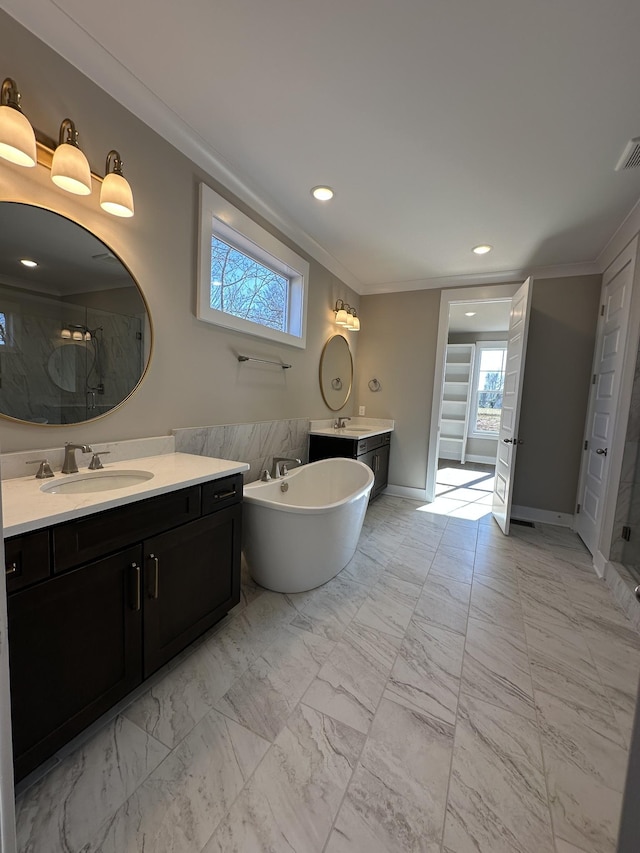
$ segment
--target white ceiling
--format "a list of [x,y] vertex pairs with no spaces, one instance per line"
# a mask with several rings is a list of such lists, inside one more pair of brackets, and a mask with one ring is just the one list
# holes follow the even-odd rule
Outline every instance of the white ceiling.
[[[511,300],[491,300],[487,299],[480,302],[452,303],[449,309],[449,333],[506,332],[509,327]],[[472,317],[466,315],[472,312]]]
[[[640,76],[640,3],[636,0],[381,0],[309,0],[112,0],[105,4],[74,0],[0,0],[1,6],[281,228],[360,293],[518,278],[527,273],[587,272],[640,197],[640,171],[613,171],[628,139],[640,135],[637,87]],[[309,196],[311,186],[329,183],[337,192],[334,201],[320,205]],[[471,246],[487,241],[495,250],[482,258],[471,253]],[[123,152],[134,189],[136,164]]]

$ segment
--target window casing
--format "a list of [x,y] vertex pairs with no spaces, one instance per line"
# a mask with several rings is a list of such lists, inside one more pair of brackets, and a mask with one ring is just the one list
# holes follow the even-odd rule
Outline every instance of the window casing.
[[497,438],[499,433],[506,362],[506,341],[481,341],[476,344],[469,423],[469,438]]
[[208,187],[202,183],[200,197],[200,233],[197,314],[199,319],[233,330],[302,348],[306,347],[306,314],[309,264],[287,246]]

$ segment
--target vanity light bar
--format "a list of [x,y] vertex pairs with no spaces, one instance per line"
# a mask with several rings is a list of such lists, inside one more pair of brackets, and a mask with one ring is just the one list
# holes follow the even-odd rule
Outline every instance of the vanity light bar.
[[15,82],[10,78],[5,78],[0,93],[0,157],[16,165],[32,167],[38,163],[50,169],[52,181],[61,189],[79,195],[89,195],[92,191],[92,179],[102,184],[100,199],[100,205],[107,212],[120,217],[130,217],[134,215],[133,195],[130,186],[122,173],[122,159],[117,151],[111,150],[107,156],[105,178],[91,172],[88,162],[78,144],[78,133],[72,120],[66,117],[61,124],[58,143],[34,129],[22,111],[20,93]]

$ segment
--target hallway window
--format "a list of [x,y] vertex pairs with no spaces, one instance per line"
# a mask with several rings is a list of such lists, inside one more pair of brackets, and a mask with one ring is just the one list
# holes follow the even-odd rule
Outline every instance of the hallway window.
[[499,431],[502,406],[506,360],[506,342],[481,342],[476,343],[476,353],[473,384],[472,388],[473,392],[471,407],[470,434],[474,437],[497,437]]
[[201,208],[197,315],[199,319],[237,331],[304,348],[306,343],[306,299],[309,271],[309,264],[272,234],[205,185],[201,185]]

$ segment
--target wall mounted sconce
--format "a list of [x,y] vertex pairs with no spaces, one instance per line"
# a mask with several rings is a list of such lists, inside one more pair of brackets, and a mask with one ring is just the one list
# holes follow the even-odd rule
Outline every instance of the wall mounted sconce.
[[63,119],[60,127],[58,144],[44,134],[34,129],[22,111],[20,103],[21,97],[14,80],[6,78],[2,85],[0,100],[0,157],[17,165],[31,167],[39,163],[51,169],[51,179],[58,187],[73,194],[88,195],[92,193],[92,179],[102,184],[100,199],[100,205],[107,212],[120,217],[130,217],[134,215],[133,196],[130,186],[122,174],[122,159],[117,151],[111,150],[107,156],[105,178],[92,172],[86,157],[80,149],[78,143],[78,134],[74,122],[68,118]]
[[6,78],[2,85],[0,100],[0,157],[18,165],[29,167],[35,167],[37,160],[35,133],[30,123],[22,111],[20,104],[21,96],[14,81],[10,78]]
[[111,150],[106,157],[105,176],[101,189],[100,198],[100,205],[106,211],[114,215],[122,217],[130,217],[134,215],[133,195],[129,184],[122,174],[122,160],[119,153],[115,150]]
[[95,331],[102,330],[102,327],[98,327],[97,329],[91,330],[86,326],[82,324],[70,324],[62,329],[60,334],[61,338],[67,340],[71,339],[78,342],[83,341],[88,342],[92,340],[92,335],[95,335]]
[[336,316],[335,322],[338,325],[345,327],[348,331],[360,331],[360,321],[357,315],[356,310],[339,298],[334,309]]
[[66,117],[61,124],[59,134],[59,142],[54,152],[51,167],[51,180],[60,188],[73,194],[82,195],[91,195],[91,171],[86,157],[80,149],[78,143],[78,132],[73,121]]

